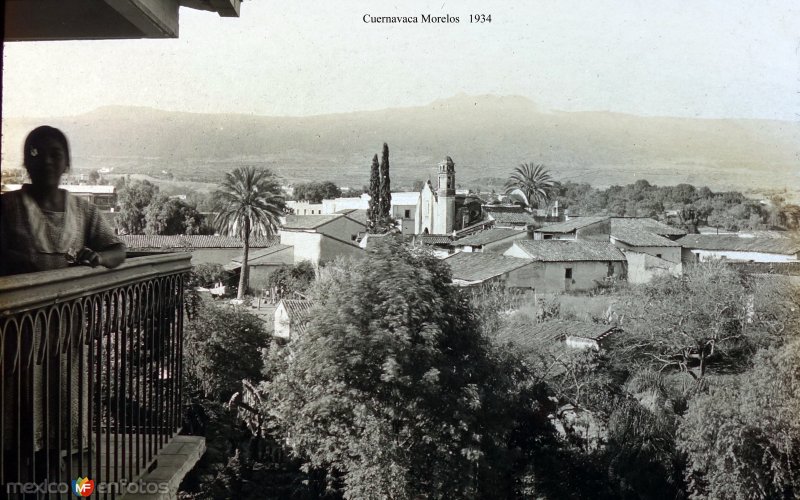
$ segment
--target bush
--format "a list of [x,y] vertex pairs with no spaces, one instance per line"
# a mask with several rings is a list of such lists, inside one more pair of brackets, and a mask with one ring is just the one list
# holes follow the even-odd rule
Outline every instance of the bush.
[[266,324],[257,317],[240,309],[204,303],[198,308],[194,317],[188,321],[185,330],[185,362],[187,382],[206,396],[218,401],[225,401],[241,388],[241,380],[246,379],[258,379],[263,369],[262,350],[267,348],[271,340],[271,336]]

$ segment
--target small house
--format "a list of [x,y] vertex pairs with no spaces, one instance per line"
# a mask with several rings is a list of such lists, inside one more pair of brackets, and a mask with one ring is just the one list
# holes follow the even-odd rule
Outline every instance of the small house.
[[308,314],[313,303],[311,301],[298,299],[284,299],[279,302],[274,314],[274,336],[290,340],[303,333],[308,322]]
[[575,291],[590,290],[608,279],[624,278],[626,271],[625,255],[612,244],[595,241],[535,240],[521,240],[515,242],[503,255],[532,261],[534,272],[534,290],[539,293],[557,293],[567,291]]
[[494,227],[515,229],[524,231],[536,224],[536,220],[533,213],[523,207],[515,206],[484,205],[483,210],[489,220],[494,222]]
[[[268,288],[268,282],[269,278],[275,271],[283,266],[294,264],[294,248],[291,246],[279,244],[267,248],[251,250],[248,256],[249,287],[255,290],[259,290]],[[239,255],[224,266],[224,270],[236,273],[240,272],[242,265],[243,255]]]
[[607,217],[574,217],[566,221],[545,226],[535,231],[533,240],[583,240],[608,242],[610,231],[610,219]]
[[363,256],[363,250],[357,243],[358,238],[366,229],[366,225],[349,213],[332,214],[297,216],[287,216],[285,222],[279,232],[281,244],[294,247],[294,263],[308,261],[317,267],[322,263],[331,261],[340,256]]
[[477,232],[454,241],[453,244],[456,249],[465,252],[489,252],[502,253],[509,249],[515,240],[526,239],[529,237],[527,232],[514,229],[504,228],[492,228]]
[[788,234],[784,235],[771,234],[767,235],[739,234],[693,234],[687,235],[677,241],[683,248],[683,262],[693,262],[724,258],[729,260],[747,262],[771,262],[775,263],[800,261],[800,240],[796,237],[792,238]]
[[453,284],[466,287],[492,283],[502,283],[511,288],[534,289],[535,270],[533,263],[527,259],[505,256],[495,253],[460,252],[448,257],[443,260],[451,269]]

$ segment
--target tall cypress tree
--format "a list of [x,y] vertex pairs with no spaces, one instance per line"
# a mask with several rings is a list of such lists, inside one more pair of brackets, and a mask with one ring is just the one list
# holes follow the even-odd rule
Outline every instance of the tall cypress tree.
[[389,171],[389,152],[388,143],[383,143],[382,159],[380,165],[380,195],[379,214],[378,219],[389,224],[391,207],[391,193]]
[[370,199],[367,213],[368,225],[371,232],[373,231],[381,217],[379,214],[380,190],[380,178],[378,156],[379,155],[375,154],[372,161],[369,189],[369,193]]

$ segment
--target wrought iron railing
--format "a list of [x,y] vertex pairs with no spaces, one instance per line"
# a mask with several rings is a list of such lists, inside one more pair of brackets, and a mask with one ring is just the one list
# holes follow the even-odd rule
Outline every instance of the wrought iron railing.
[[[160,449],[180,430],[182,402],[182,353],[184,276],[190,269],[191,254],[181,253],[130,259],[115,270],[76,268],[0,278],[0,441],[4,447],[0,460],[1,496],[25,483],[69,483],[78,477],[88,477],[99,484],[134,480],[152,465]],[[46,498],[55,498],[51,491]]]

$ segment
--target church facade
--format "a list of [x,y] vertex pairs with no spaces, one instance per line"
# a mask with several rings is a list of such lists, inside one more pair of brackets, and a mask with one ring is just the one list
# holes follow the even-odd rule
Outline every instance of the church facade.
[[437,190],[433,190],[430,180],[423,186],[415,217],[415,234],[449,234],[454,230],[455,208],[455,164],[449,156],[438,165],[438,181]]
[[455,165],[451,157],[447,156],[444,161],[438,164],[437,185],[435,191],[429,179],[423,187],[416,208],[414,220],[414,234],[433,234],[448,235],[481,219],[481,201],[478,197],[456,193],[455,172]]

